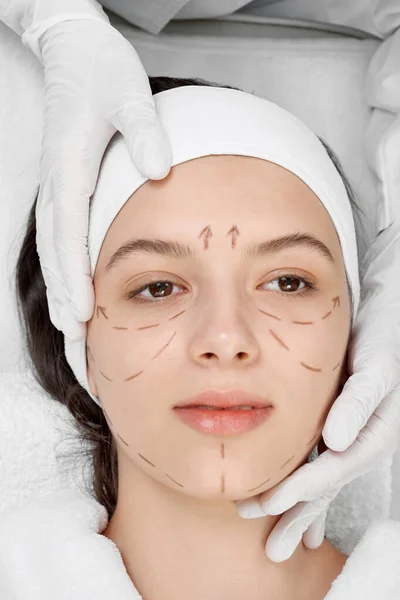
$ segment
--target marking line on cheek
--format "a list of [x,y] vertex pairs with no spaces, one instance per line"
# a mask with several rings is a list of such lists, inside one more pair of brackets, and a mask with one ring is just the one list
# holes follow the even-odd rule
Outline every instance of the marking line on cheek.
[[138,455],[139,456],[145,461],[149,464],[154,467],[156,467],[156,465],[151,462],[142,455],[139,453],[137,453]]
[[127,329],[129,328],[125,327],[112,326],[112,328],[119,330],[129,330]]
[[223,475],[221,475],[221,492],[225,493],[225,476]]
[[338,308],[340,308],[340,298],[341,297],[337,296],[331,299],[334,303],[333,308],[335,308],[337,304]]
[[268,478],[267,480],[255,487],[247,490],[245,491],[253,491],[257,489],[262,486],[269,481],[270,481],[271,478]]
[[169,345],[173,338],[176,334],[176,332],[174,332],[174,333],[170,339],[164,347],[154,356],[152,360],[153,360],[158,356],[159,356],[162,351]]
[[97,318],[98,316],[99,310],[101,311],[104,317],[108,320],[108,318],[105,312],[105,307],[99,306],[97,308]]
[[122,441],[125,445],[129,447],[129,444],[117,433],[118,436]]
[[287,350],[290,351],[290,350],[286,345],[273,331],[274,330],[269,329],[269,330],[272,335],[278,342],[281,345]]
[[317,433],[310,441],[307,445],[308,445],[312,444],[315,439],[317,438],[319,434]]
[[154,324],[152,325],[140,327],[137,328],[137,330],[142,330],[155,327],[161,325],[159,324]]
[[142,370],[137,373],[123,380],[124,381],[129,381],[133,379],[145,371]]
[[322,317],[320,318],[322,319],[326,319],[332,312],[331,310],[329,311]]
[[296,321],[292,321],[292,323],[302,325],[310,325],[315,323],[313,322],[304,322]]
[[175,480],[167,474],[165,472],[165,475],[175,483],[181,487],[183,488],[184,486]]
[[307,369],[315,372],[320,372],[323,370],[319,368],[314,368],[302,362],[300,362],[301,365]]
[[185,312],[186,312],[186,309],[183,310],[179,313],[178,313],[172,317],[171,317],[167,320],[172,320],[176,318]]
[[296,455],[294,455],[286,461],[280,468],[281,471],[295,456]]
[[336,370],[339,366],[341,363],[341,361],[340,361],[333,367],[332,371]]
[[95,360],[92,353],[90,348],[88,344],[87,346],[87,352],[89,356],[90,359],[94,362],[95,362]]
[[279,321],[283,320],[282,319],[272,314],[267,312],[260,309],[256,309],[258,310],[262,313],[270,317]]
[[107,380],[112,382],[113,380],[109,378],[100,370],[100,372]]

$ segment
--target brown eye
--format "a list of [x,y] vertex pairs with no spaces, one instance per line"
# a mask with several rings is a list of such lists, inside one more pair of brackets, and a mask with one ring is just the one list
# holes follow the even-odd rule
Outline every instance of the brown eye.
[[293,292],[298,290],[301,284],[301,279],[297,277],[280,277],[278,280],[278,284],[280,291],[285,292]]
[[161,281],[150,285],[147,288],[152,296],[157,298],[158,297],[165,297],[170,295],[174,286],[173,285],[172,283],[165,281]]
[[145,285],[140,288],[129,293],[128,298],[138,302],[145,303],[161,301],[163,298],[167,299],[167,298],[176,296],[176,289],[174,294],[173,292],[174,288],[180,290],[184,289],[180,286],[176,285],[169,281],[163,280],[152,282]]
[[280,293],[288,297],[291,296],[295,298],[306,294],[313,291],[317,291],[317,288],[310,281],[303,277],[287,274],[289,275],[283,275],[263,284],[263,289],[267,291],[271,291]]

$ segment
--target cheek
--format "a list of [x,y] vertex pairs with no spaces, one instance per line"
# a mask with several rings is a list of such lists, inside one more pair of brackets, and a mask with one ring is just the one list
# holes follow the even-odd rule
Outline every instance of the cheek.
[[275,391],[282,410],[287,410],[287,421],[308,422],[312,413],[322,425],[330,408],[336,397],[343,365],[345,361],[350,328],[350,305],[347,294],[342,296],[334,302],[329,298],[316,309],[303,311],[298,306],[296,310],[290,308],[290,316],[281,309],[280,313],[281,321],[270,319],[267,352],[269,365],[274,365],[275,377],[280,389]]
[[[123,413],[132,409],[133,394],[140,399],[142,384],[148,395],[153,384],[156,392],[168,374],[170,379],[173,366],[170,359],[173,358],[173,340],[179,329],[179,319],[175,317],[177,310],[172,311],[173,319],[156,319],[149,314],[141,320],[121,317],[121,312],[102,305],[97,305],[88,329],[87,346],[87,355],[91,373],[96,384],[97,394],[105,405],[118,398],[118,404],[112,409]],[[168,351],[168,361],[162,360],[163,351]]]

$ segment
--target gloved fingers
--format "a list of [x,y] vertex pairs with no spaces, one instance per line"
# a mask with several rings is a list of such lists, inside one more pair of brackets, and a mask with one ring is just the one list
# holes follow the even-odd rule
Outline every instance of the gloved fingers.
[[302,539],[304,534],[317,519],[317,523],[311,533],[306,537],[311,544],[318,548],[316,544],[321,539],[321,525],[324,529],[326,514],[330,503],[337,494],[339,490],[334,495],[333,492],[324,498],[320,498],[311,502],[300,502],[283,514],[269,535],[265,548],[267,557],[274,562],[281,562],[286,560],[291,557]]
[[150,119],[138,118],[135,113],[135,104],[123,107],[113,120],[113,122],[118,124],[118,128],[121,132],[128,147],[129,152],[133,162],[139,171],[146,177],[154,180],[163,179],[169,173],[172,162],[172,152],[170,144],[159,123],[157,118],[153,123]]
[[389,354],[377,360],[375,353],[370,358],[363,366],[362,370],[351,375],[344,385],[342,391],[333,404],[328,415],[322,432],[325,443],[330,449],[341,452],[348,448],[355,440],[358,434],[365,425],[379,404],[393,389],[397,381],[395,374],[400,372],[396,361]]
[[303,535],[303,541],[304,545],[311,549],[316,549],[320,547],[324,540],[325,536],[325,531],[327,514],[327,510],[325,510],[313,521]]
[[[169,172],[172,162],[172,151],[167,137],[162,128],[158,118],[148,76],[135,49],[120,33],[116,31],[117,39],[112,39],[113,47],[121,48],[120,54],[114,54],[112,61],[108,60],[105,68],[98,69],[98,75],[109,82],[109,88],[106,95],[100,102],[99,106],[106,120],[113,124],[115,128],[121,132],[127,144],[133,162],[142,175],[151,179],[163,179]],[[118,70],[116,77],[115,70],[117,64]],[[107,65],[112,69],[107,71]]]
[[[72,322],[73,320],[85,322],[91,318],[94,310],[94,294],[87,245],[89,201],[96,184],[101,157],[98,148],[105,148],[110,132],[99,125],[97,135],[92,137],[86,135],[84,124],[81,128],[75,122],[68,131],[61,130],[58,140],[59,152],[55,153],[50,151],[57,146],[57,132],[59,128],[54,127],[51,140],[47,139],[43,150],[41,170],[41,185],[36,209],[37,245],[46,285],[50,290],[49,299],[58,305],[59,319],[62,313]],[[58,326],[67,334],[61,321]],[[73,313],[68,315],[70,305]],[[69,127],[67,118],[64,127]],[[62,277],[55,277],[58,272]],[[47,127],[52,127],[48,122]]]

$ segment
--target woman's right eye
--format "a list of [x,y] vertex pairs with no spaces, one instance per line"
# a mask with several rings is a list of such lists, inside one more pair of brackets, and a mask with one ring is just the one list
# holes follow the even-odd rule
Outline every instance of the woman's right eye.
[[[172,296],[172,289],[175,287],[183,289],[181,286],[178,286],[169,281],[163,280],[159,280],[161,281],[156,281],[141,287],[137,290],[132,291],[128,296],[128,299],[134,299],[135,302],[143,303],[160,302],[164,298],[168,298]],[[147,290],[149,291],[149,295],[145,296],[138,295],[142,293]],[[154,294],[159,294],[158,299]]]

